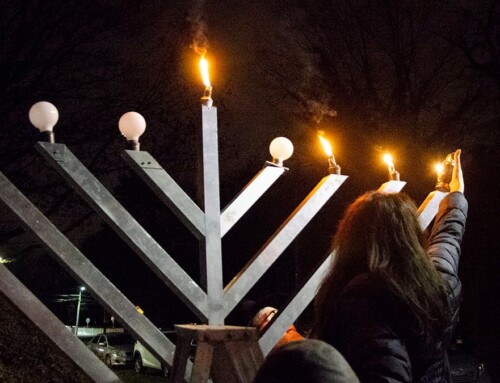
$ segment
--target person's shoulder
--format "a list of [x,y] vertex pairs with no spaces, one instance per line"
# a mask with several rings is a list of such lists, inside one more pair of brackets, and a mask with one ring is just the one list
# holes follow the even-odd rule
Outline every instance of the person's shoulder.
[[359,275],[352,279],[340,295],[335,307],[340,310],[345,310],[352,315],[365,316],[365,319],[375,320],[376,317],[382,320],[387,321],[392,317],[399,318],[405,310],[405,306],[391,288],[388,281],[380,275],[376,273],[365,273]]
[[338,328],[333,331],[339,331],[355,338],[367,337],[371,339],[396,337],[405,333],[405,325],[413,322],[412,316],[407,307],[398,296],[390,287],[388,281],[375,273],[366,273],[353,278],[340,295],[332,311],[334,320],[333,327]]
[[344,298],[366,297],[375,298],[379,296],[387,296],[389,293],[390,295],[388,283],[381,276],[376,273],[362,273],[353,278],[347,285],[340,295]]

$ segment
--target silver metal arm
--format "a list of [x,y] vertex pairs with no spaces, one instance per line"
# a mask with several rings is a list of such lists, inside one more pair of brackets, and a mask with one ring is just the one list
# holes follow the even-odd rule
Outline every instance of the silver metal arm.
[[[145,316],[140,314],[134,306],[68,239],[0,172],[0,201],[16,215],[27,229],[45,246],[52,256],[60,263],[81,283],[91,292],[93,296],[99,303],[120,320],[122,324],[135,338],[139,340],[155,353],[156,357],[167,365],[172,366],[175,347]],[[34,319],[43,320],[42,308],[33,306],[29,301],[20,300],[19,302],[16,297],[16,305],[29,313],[33,312]],[[59,332],[57,322],[46,320],[44,324],[45,332]],[[11,294],[28,294],[22,290],[13,289]],[[2,275],[0,283],[1,291],[5,293],[5,289],[1,284],[7,283]],[[56,342],[66,343],[65,335],[63,339],[51,338]],[[67,334],[72,334],[66,329]],[[80,356],[76,355],[78,361]],[[72,354],[67,355],[73,358]],[[5,278],[10,278],[7,274]]]
[[330,198],[348,177],[343,175],[338,175],[332,174],[323,178],[318,184],[287,219],[270,239],[263,247],[260,252],[255,255],[232,281],[225,287],[225,312],[229,313],[248,292],[309,222]]
[[308,280],[296,294],[283,311],[279,313],[277,318],[259,340],[259,344],[265,356],[269,353],[292,323],[294,323],[310,303],[316,294],[319,286],[329,269],[332,262],[333,262],[334,252],[332,252],[322,263]]
[[240,193],[223,211],[221,215],[221,237],[223,237],[233,226],[269,188],[279,177],[285,173],[286,169],[280,166],[265,166],[245,187]]
[[39,142],[36,147],[48,161],[79,194],[83,199],[87,201],[94,209],[110,226],[143,260],[157,275],[193,312],[203,320],[205,320],[207,311],[207,299],[205,293],[191,278],[130,214],[74,155],[70,151],[65,145]]
[[127,150],[121,155],[131,167],[146,183],[155,193],[172,211],[191,231],[198,239],[202,239],[205,234],[205,230],[204,213],[199,207],[180,187],[174,180],[148,152],[144,151],[139,151]]

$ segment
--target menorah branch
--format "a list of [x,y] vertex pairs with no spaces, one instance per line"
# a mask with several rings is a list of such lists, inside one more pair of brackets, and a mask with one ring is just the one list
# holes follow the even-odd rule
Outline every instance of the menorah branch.
[[127,150],[122,156],[135,172],[140,176],[159,198],[186,226],[198,239],[202,239],[205,234],[205,226],[204,213],[196,204],[180,187],[175,181],[158,163],[148,152]]
[[205,321],[207,309],[207,300],[206,295],[203,291],[190,277],[129,213],[75,156],[71,152],[65,145],[40,142],[36,146],[39,151],[48,161],[78,193],[86,201],[91,205],[110,226],[141,258],[172,291],[201,319]]
[[269,188],[279,177],[285,173],[286,169],[280,166],[265,166],[244,188],[239,194],[223,211],[221,215],[221,237],[223,237],[233,226],[248,210]]
[[161,360],[168,365],[172,365],[175,347],[147,318],[139,313],[135,307],[76,247],[1,173],[0,174],[0,201],[15,214],[23,224],[47,249],[52,256],[61,264],[79,281],[84,284],[100,304],[120,320],[124,327],[148,347]]
[[269,353],[292,323],[294,323],[310,303],[317,292],[318,287],[326,274],[333,261],[334,253],[332,252],[321,264],[314,272],[307,281],[295,294],[293,298],[287,305],[284,310],[280,312],[276,318],[259,340],[259,344],[265,356]]
[[348,176],[332,174],[323,178],[280,227],[276,232],[257,254],[253,257],[233,280],[225,287],[225,312],[229,313],[248,292],[290,244],[301,231],[338,189],[347,178]]
[[47,337],[53,341],[58,348],[69,356],[75,364],[79,367],[95,382],[120,383],[121,381],[116,374],[101,362],[80,339],[76,338],[59,319],[10,272],[4,265],[0,264],[0,291],[38,327]]

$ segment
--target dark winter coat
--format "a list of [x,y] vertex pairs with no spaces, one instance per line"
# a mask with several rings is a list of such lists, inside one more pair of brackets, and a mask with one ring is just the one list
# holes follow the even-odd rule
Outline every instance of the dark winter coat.
[[[438,349],[429,349],[419,336],[415,335],[411,330],[414,319],[402,302],[390,290],[382,278],[372,273],[360,274],[350,282],[342,292],[337,300],[328,320],[328,328],[322,338],[339,350],[350,364],[362,382],[450,382],[449,367],[445,347]],[[450,289],[449,300],[456,320],[460,303],[461,285],[458,275],[458,267],[461,242],[465,226],[467,211],[467,203],[462,193],[455,192],[448,195],[442,201],[430,236],[428,253],[440,274],[448,284]],[[453,321],[448,332],[452,332]]]

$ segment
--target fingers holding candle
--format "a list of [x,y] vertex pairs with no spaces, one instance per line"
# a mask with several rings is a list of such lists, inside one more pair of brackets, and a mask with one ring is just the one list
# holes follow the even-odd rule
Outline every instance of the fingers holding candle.
[[464,182],[462,170],[461,165],[461,150],[459,149],[454,152],[454,159],[455,165],[453,169],[452,174],[451,180],[449,186],[450,192],[459,192],[464,193]]
[[455,152],[449,153],[443,163],[436,165],[437,179],[436,190],[445,192],[449,192],[458,191],[463,192],[464,186],[463,178],[460,161],[460,156],[461,150],[456,150]]
[[322,145],[325,152],[328,157],[328,161],[329,167],[328,169],[330,174],[335,174],[340,175],[341,173],[341,169],[339,165],[337,164],[330,144],[322,135],[322,133],[318,133],[318,137]]
[[385,163],[388,165],[388,172],[389,180],[394,180],[399,181],[400,179],[400,175],[398,171],[396,171],[393,161],[392,157],[389,153],[385,153],[383,158]]

